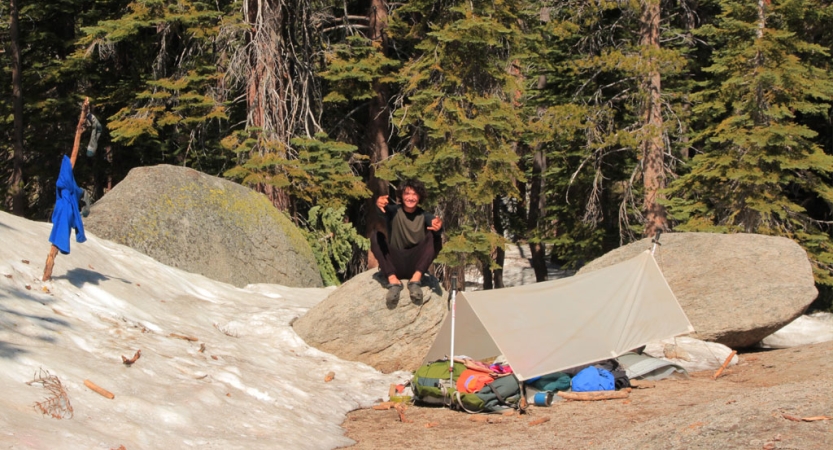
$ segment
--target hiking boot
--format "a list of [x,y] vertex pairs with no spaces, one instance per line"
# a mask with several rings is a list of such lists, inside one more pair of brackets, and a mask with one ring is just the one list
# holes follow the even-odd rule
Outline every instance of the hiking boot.
[[386,296],[386,304],[390,309],[395,308],[398,302],[403,286],[400,282],[399,284],[389,284]]
[[422,304],[423,300],[422,284],[420,282],[408,281],[408,289],[411,300],[414,304],[418,305]]

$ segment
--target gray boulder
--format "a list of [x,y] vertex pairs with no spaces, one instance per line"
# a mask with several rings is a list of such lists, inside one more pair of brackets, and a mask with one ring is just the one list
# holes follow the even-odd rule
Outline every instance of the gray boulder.
[[[656,261],[696,331],[692,337],[725,345],[735,349],[752,346],[800,316],[817,296],[811,265],[803,248],[788,238],[748,234],[668,233],[662,235],[655,254]],[[591,271],[623,261],[651,248],[651,241],[646,238],[615,250],[587,264],[578,273]]]
[[253,283],[268,283],[296,287],[319,287],[323,284],[313,252],[301,232],[286,215],[275,209],[265,196],[238,184],[187,168],[167,165],[133,168],[126,178],[91,207],[89,216],[84,221],[85,229],[99,237],[131,247],[165,264],[241,287]]
[[420,306],[411,302],[407,288],[403,289],[398,304],[390,307],[386,303],[382,277],[375,268],[364,272],[346,282],[321,302],[312,308],[303,316],[294,322],[293,326],[298,335],[309,345],[347,360],[363,362],[386,374],[399,370],[411,371],[419,367],[433,342],[448,309],[448,297],[434,277],[423,278],[423,302]]

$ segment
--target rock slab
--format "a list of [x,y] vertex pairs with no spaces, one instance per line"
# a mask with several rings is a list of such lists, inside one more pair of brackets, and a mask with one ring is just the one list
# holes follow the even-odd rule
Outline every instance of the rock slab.
[[406,283],[397,305],[388,305],[385,300],[387,289],[383,287],[383,280],[376,268],[364,272],[347,281],[293,324],[295,331],[309,345],[347,360],[363,362],[384,373],[389,373],[400,370],[411,371],[418,368],[433,342],[448,309],[448,297],[435,277],[423,278],[423,304],[414,304],[410,299]]
[[240,287],[255,283],[279,284],[292,287],[321,287],[323,283],[311,248],[301,232],[286,215],[274,208],[265,196],[238,184],[187,168],[168,165],[134,168],[126,178],[92,206],[89,217],[84,220],[85,229],[100,237],[131,247],[165,264]]
[[[671,288],[696,331],[692,337],[711,342],[717,342],[734,349],[750,347],[800,316],[815,299],[818,293],[814,283],[811,265],[805,250],[788,238],[749,234],[675,233],[661,234],[660,243],[655,252],[655,258]],[[596,270],[623,261],[652,248],[651,240],[646,238],[617,249],[587,264],[578,273]]]

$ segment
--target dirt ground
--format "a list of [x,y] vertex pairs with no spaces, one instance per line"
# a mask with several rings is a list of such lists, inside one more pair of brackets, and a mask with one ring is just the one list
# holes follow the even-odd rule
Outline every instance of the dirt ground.
[[668,379],[654,382],[653,387],[633,390],[627,399],[587,402],[561,400],[548,407],[531,406],[525,415],[472,415],[443,408],[408,406],[403,423],[395,410],[362,409],[350,413],[342,425],[348,437],[357,442],[350,450],[387,448],[400,449],[480,448],[559,449],[776,449],[833,450],[833,341],[799,348],[741,353],[738,364],[727,369],[715,380],[713,371],[693,373],[686,379]]

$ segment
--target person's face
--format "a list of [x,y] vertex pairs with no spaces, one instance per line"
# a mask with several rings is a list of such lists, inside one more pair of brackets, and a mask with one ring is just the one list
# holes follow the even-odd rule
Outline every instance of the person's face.
[[411,187],[406,187],[403,192],[402,197],[403,204],[407,211],[411,211],[415,209],[420,199],[417,193]]

